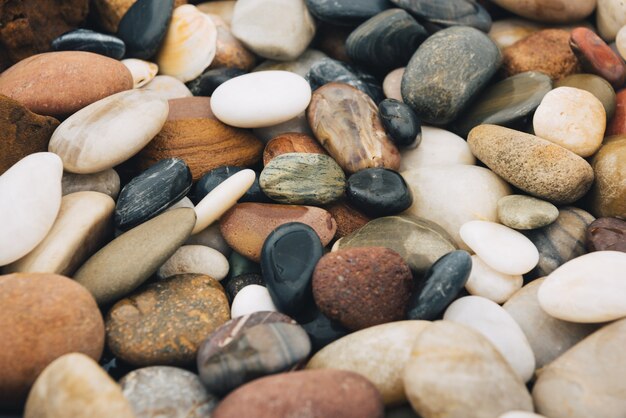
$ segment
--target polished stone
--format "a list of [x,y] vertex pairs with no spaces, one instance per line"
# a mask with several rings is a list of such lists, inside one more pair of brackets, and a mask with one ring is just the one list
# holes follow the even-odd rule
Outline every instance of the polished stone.
[[501,198],[498,202],[498,221],[508,227],[520,230],[530,230],[540,228],[548,225],[555,221],[559,214],[557,207],[548,202],[530,196],[522,195],[512,195]]
[[341,61],[330,58],[323,58],[312,65],[305,77],[308,81],[313,91],[331,82],[348,84],[360,90],[372,98],[376,104],[380,102],[385,98],[380,84],[374,76]]
[[117,36],[125,42],[126,46],[126,56],[135,58],[147,59],[153,56],[157,51],[166,34],[167,30],[173,10],[174,0],[137,0],[128,10],[121,19],[117,31]]
[[54,39],[51,44],[52,50],[57,51],[83,51],[96,53],[118,60],[124,57],[126,50],[125,43],[121,39],[111,35],[97,32],[87,29],[77,29],[66,33]]
[[[228,178],[245,169],[241,167],[229,166],[221,166],[210,171],[205,174],[194,184],[191,196],[193,201],[196,203],[200,202],[203,198],[220,184]],[[259,184],[258,175],[252,185],[239,200],[242,202],[267,202],[269,200],[262,191]]]
[[412,193],[402,176],[398,173],[394,171],[382,168],[371,168],[358,171],[350,176],[347,181],[346,194],[348,202],[366,215],[373,218],[376,217],[395,215],[409,208],[413,202]]
[[400,101],[393,99],[385,99],[379,105],[379,114],[387,133],[397,147],[403,147],[414,148],[420,145],[422,138],[422,129],[421,122],[410,107]]
[[612,86],[617,89],[622,88],[626,79],[626,66],[622,58],[617,54],[592,30],[584,27],[575,28],[571,33],[570,40],[570,46],[580,61],[584,70],[587,72],[599,75],[611,83]]

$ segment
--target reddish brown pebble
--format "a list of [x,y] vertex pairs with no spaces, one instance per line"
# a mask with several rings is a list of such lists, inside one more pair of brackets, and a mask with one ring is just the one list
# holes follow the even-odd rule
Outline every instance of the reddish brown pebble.
[[597,35],[590,29],[584,27],[580,27],[575,29],[571,32],[570,43],[571,48],[578,58],[584,70],[587,72],[599,75],[611,83],[614,88],[619,88],[623,86],[626,78],[626,67],[622,59]]
[[589,225],[586,232],[587,248],[590,252],[597,251],[615,251],[626,252],[626,221],[615,218],[599,218]]
[[78,51],[63,51],[46,53],[33,56],[17,63],[0,75],[0,93],[16,100],[37,114],[58,117],[64,117],[72,114],[90,104],[116,93],[134,88],[130,71],[119,61],[94,53]]
[[315,301],[322,313],[351,330],[358,330],[385,323],[401,320],[405,317],[406,307],[413,289],[413,278],[409,267],[399,254],[387,248],[381,247],[363,247],[339,250],[325,255],[318,263],[313,274],[312,287]]
[[242,255],[259,263],[263,244],[271,232],[279,226],[291,222],[297,222],[306,224],[315,230],[324,246],[328,244],[334,236],[338,225],[329,212],[320,208],[308,206],[250,203],[243,203],[236,205],[223,215],[220,221],[220,230],[227,243],[236,251]]
[[538,71],[547,74],[555,81],[572,74],[580,72],[580,64],[569,44],[570,35],[568,31],[557,29],[549,29],[536,32],[524,38],[503,50],[503,61],[501,69],[506,78],[526,71]]
[[233,36],[227,23],[220,17],[214,14],[208,14],[216,25],[217,31],[217,40],[215,56],[209,68],[210,69],[227,67],[228,68],[238,68],[245,71],[249,71],[253,69],[256,63],[255,55],[248,51],[238,39]]
[[618,92],[616,96],[616,104],[615,113],[612,119],[608,123],[605,135],[606,137],[611,136],[626,134],[626,89],[625,89]]
[[337,222],[337,231],[335,235],[336,238],[341,238],[351,234],[362,227],[370,221],[371,219],[352,207],[344,201],[339,201],[326,208]]
[[160,133],[139,153],[137,158],[140,169],[144,170],[160,160],[167,158],[182,158],[190,168],[194,181],[198,180],[209,171],[215,168],[226,165],[244,167],[256,164],[261,158],[263,150],[263,143],[247,130],[231,127],[219,121],[213,114],[211,110],[209,97],[190,97],[186,98],[169,100],[170,110],[167,120]]
[[266,165],[274,158],[280,155],[288,153],[310,153],[327,155],[327,153],[319,143],[308,135],[300,133],[285,133],[272,139],[266,144],[263,156],[263,164]]
[[294,418],[298,417],[317,418],[384,418],[384,407],[381,395],[373,384],[363,376],[352,372],[330,369],[320,369],[278,374],[253,381],[239,388],[226,397],[212,413],[212,418]]
[[32,384],[45,367],[59,357],[65,354],[76,352],[85,354],[97,361],[101,356],[104,344],[104,326],[101,314],[93,297],[83,286],[64,276],[40,273],[18,273],[0,276],[0,408],[21,405],[25,399]]

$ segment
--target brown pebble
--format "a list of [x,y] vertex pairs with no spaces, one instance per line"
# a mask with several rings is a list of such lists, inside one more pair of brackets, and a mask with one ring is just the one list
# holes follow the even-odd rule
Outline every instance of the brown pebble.
[[597,251],[615,251],[626,252],[626,221],[615,218],[599,218],[589,225],[586,232],[587,248],[590,252]]
[[280,155],[288,153],[311,153],[328,155],[322,146],[313,138],[308,135],[300,133],[291,132],[289,133],[282,134],[270,140],[266,145],[263,154],[263,164],[265,166],[274,158]]
[[341,238],[351,234],[362,227],[370,221],[371,219],[355,209],[346,202],[344,201],[339,201],[325,208],[327,209],[337,223],[337,231],[335,235],[336,238]]
[[621,136],[608,137],[604,139],[603,145],[590,161],[595,174],[595,180],[590,193],[592,214],[597,217],[614,217],[626,219],[626,187],[622,187],[626,182],[626,136],[620,135]]
[[238,68],[245,71],[250,71],[256,66],[256,59],[255,55],[245,48],[243,44],[236,38],[232,34],[228,25],[220,16],[213,14],[208,14],[216,25],[217,31],[217,40],[215,56],[208,69],[223,68]]
[[318,263],[313,274],[312,287],[315,301],[322,313],[351,330],[358,330],[385,323],[402,320],[405,316],[406,307],[413,289],[413,278],[409,267],[399,254],[387,248],[382,247],[345,248],[325,255]]
[[587,72],[599,75],[611,83],[615,89],[622,87],[626,78],[626,66],[622,58],[617,55],[603,40],[590,29],[583,27],[578,27],[571,32],[570,45],[573,51],[576,55],[581,63],[583,69]]

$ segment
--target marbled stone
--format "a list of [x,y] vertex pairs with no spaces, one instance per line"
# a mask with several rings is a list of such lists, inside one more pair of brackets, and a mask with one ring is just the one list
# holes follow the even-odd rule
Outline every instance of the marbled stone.
[[363,226],[372,219],[358,211],[343,200],[339,200],[326,208],[337,223],[337,228],[335,236],[337,238],[341,238],[351,234]]
[[224,67],[220,68],[210,69],[204,72],[196,78],[186,83],[187,86],[194,96],[212,96],[213,92],[223,83],[233,78],[246,74],[246,72],[237,68],[228,68]]
[[134,290],[152,275],[183,244],[190,234],[195,222],[195,214],[193,210],[188,208],[182,208],[164,213],[136,227],[115,239],[87,260],[74,276],[75,280],[86,287],[94,296],[99,305],[104,305],[115,302]]
[[313,94],[312,100],[307,112],[309,123],[317,139],[344,170],[350,173],[366,168],[383,167],[395,170],[399,168],[400,160],[399,152],[385,132],[375,104],[367,95],[355,88],[344,84],[330,83],[316,90]]
[[84,191],[91,191],[103,193],[115,200],[119,194],[120,188],[120,177],[114,169],[108,169],[103,171],[91,174],[77,174],[64,172],[62,179],[62,194],[64,195]]
[[158,277],[162,279],[176,275],[190,273],[203,274],[211,277],[219,281],[223,279],[228,275],[229,267],[228,261],[224,255],[215,249],[201,245],[184,245],[177,250],[159,269],[157,272]]
[[142,89],[151,91],[163,99],[168,100],[190,97],[193,95],[192,93],[183,82],[171,76],[163,75],[157,75],[154,79],[144,86],[143,85]]
[[245,47],[232,33],[230,29],[230,25],[223,20],[220,16],[213,14],[208,14],[217,28],[217,35],[215,55],[208,69],[225,68],[233,68],[240,69],[244,71],[250,71],[256,65],[256,56]]
[[125,43],[119,38],[112,35],[97,32],[87,29],[75,29],[56,38],[51,42],[51,48],[55,51],[83,51],[96,53],[118,60],[124,57],[126,50]]
[[402,176],[394,171],[382,168],[369,168],[357,172],[351,175],[347,180],[346,191],[347,200],[357,209],[372,218],[386,216],[395,215],[409,208],[413,202],[411,191]]
[[611,83],[613,87],[618,88],[622,87],[626,78],[626,66],[622,58],[615,53],[602,39],[591,30],[584,27],[574,29],[571,33],[570,46],[580,61],[584,70],[587,72],[596,74],[602,77]]
[[476,160],[465,140],[454,133],[438,128],[426,126],[422,126],[421,133],[421,141],[419,146],[415,148],[405,149],[402,151],[400,169],[402,171],[417,169],[422,167],[438,165],[475,165]]
[[626,222],[620,219],[614,218],[599,218],[589,225],[586,232],[586,247],[590,252],[597,251],[617,251],[626,252]]
[[124,396],[129,401],[136,418],[202,418],[208,416],[218,403],[217,397],[207,391],[197,375],[186,370],[167,366],[153,366],[136,370],[124,376],[119,382]]
[[[233,166],[221,166],[210,171],[203,175],[195,184],[192,193],[192,197],[195,202],[199,202],[208,194],[216,188],[222,182],[243,170],[245,168]],[[241,202],[259,202],[270,201],[261,189],[259,183],[258,177],[255,177],[254,183],[245,193],[240,199]]]
[[290,204],[299,204],[322,205],[332,203],[343,196],[346,185],[345,175],[340,166],[329,156],[320,154],[302,153],[287,153],[274,158],[266,165],[259,177],[259,182],[262,192],[276,202]]
[[465,286],[466,290],[470,295],[483,297],[499,304],[506,302],[512,295],[522,287],[523,283],[523,279],[522,275],[513,275],[502,273],[487,265],[478,255],[471,255],[472,267],[470,275]]
[[450,1],[441,1],[434,3],[427,0],[390,0],[397,6],[403,8],[418,18],[427,22],[437,28],[444,28],[452,26],[469,26],[479,29],[484,32],[488,32],[492,22],[489,14],[482,5],[477,2],[472,0]]
[[614,217],[626,219],[626,189],[624,186],[626,179],[626,137],[622,136],[616,136],[605,140],[603,145],[593,158],[591,163],[596,177],[590,196],[592,213],[599,217]]
[[168,103],[152,93],[140,90],[133,90],[113,95],[92,104],[75,113],[61,124],[55,131],[49,143],[49,150],[61,156],[66,171],[82,174],[95,173],[112,167],[125,161],[146,146],[162,128],[168,115]]
[[278,310],[274,304],[270,295],[266,287],[259,285],[251,284],[242,288],[233,298],[231,306],[231,317],[234,318],[259,312],[269,311],[270,312],[277,312]]
[[158,65],[152,62],[134,58],[128,58],[121,61],[131,73],[133,80],[133,88],[140,88],[151,82],[156,76],[159,71]]
[[386,0],[363,0],[356,2],[349,0],[336,0],[332,2],[325,0],[306,0],[306,4],[312,14],[321,21],[333,24],[352,26],[373,17],[391,7]]
[[254,72],[261,71],[275,70],[292,72],[303,77],[308,73],[313,64],[322,59],[327,58],[326,54],[315,49],[306,49],[299,57],[294,60],[288,61],[270,60],[266,60],[253,69]]
[[558,204],[567,204],[577,200],[587,193],[594,179],[594,172],[589,164],[579,156],[560,146],[538,137],[510,129],[493,125],[480,125],[472,130],[468,137],[468,142],[473,154],[495,172],[511,184],[536,197]]
[[468,253],[462,250],[456,250],[445,255],[436,261],[429,269],[422,280],[419,282],[418,287],[411,298],[407,312],[407,317],[411,319],[434,320],[438,318],[463,289],[473,268],[473,262]]
[[[404,383],[407,396],[414,410],[424,418],[448,418],[461,417],[470,418],[495,417],[502,413],[513,410],[533,411],[533,406],[531,397],[522,381],[497,350],[487,339],[469,327],[448,321],[437,321],[422,331],[415,340],[404,374]],[[468,385],[468,380],[474,384]]]
[[266,144],[263,154],[263,164],[268,165],[271,160],[280,155],[291,153],[306,153],[327,155],[326,151],[322,148],[320,144],[308,135],[300,133],[289,132],[275,137]]
[[550,23],[573,23],[582,20],[588,16],[594,11],[596,4],[595,0],[558,1],[546,0],[526,0],[522,1],[510,0],[495,0],[494,3],[520,16],[533,20]]
[[2,370],[2,377],[0,381],[0,407],[21,407],[31,386],[39,374],[55,359],[65,354],[73,352],[83,353],[94,359],[99,359],[104,345],[104,326],[102,317],[93,298],[86,289],[67,277],[57,275],[37,273],[22,273],[0,276],[0,326],[3,336],[0,340],[0,366]]
[[[464,27],[454,27],[443,30],[428,38],[415,53],[408,64],[403,76],[401,89],[404,102],[408,104],[424,122],[437,125],[447,124],[457,118],[461,111],[468,106],[475,96],[488,82],[500,65],[501,55],[497,46],[483,33],[474,28]],[[476,6],[476,4],[463,2],[468,5]],[[443,49],[446,54],[440,54]],[[431,4],[423,1],[419,3]]]
[[405,147],[414,148],[420,145],[422,138],[422,128],[421,123],[411,108],[400,101],[393,99],[385,99],[379,105],[379,114],[387,133],[394,143],[399,147]]
[[305,77],[308,81],[313,91],[314,91],[327,84],[332,83],[340,83],[347,84],[361,91],[366,94],[377,104],[385,98],[380,84],[374,76],[365,72],[361,69],[345,63],[345,62],[330,58],[324,58],[315,62],[310,68]]
[[520,230],[530,230],[540,228],[548,225],[555,221],[558,217],[559,213],[558,209],[550,203],[530,196],[522,195],[511,195],[501,198],[498,202],[497,208],[498,214],[498,221],[508,227]]
[[587,91],[593,94],[602,104],[605,110],[608,122],[612,119],[616,110],[616,96],[615,91],[608,81],[599,76],[591,74],[574,74],[561,79],[553,87],[571,87]]

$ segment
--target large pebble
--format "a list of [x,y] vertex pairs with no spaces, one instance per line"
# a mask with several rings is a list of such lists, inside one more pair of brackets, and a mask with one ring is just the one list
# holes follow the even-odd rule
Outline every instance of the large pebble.
[[555,2],[551,0],[528,0],[524,1],[510,0],[494,0],[494,3],[520,16],[537,21],[551,23],[573,23],[582,20],[591,14],[594,10],[596,6],[596,0],[575,0],[571,1]]
[[228,259],[217,250],[203,245],[184,245],[177,250],[157,271],[157,275],[161,278],[166,278],[177,274],[192,273],[205,274],[219,281],[223,279],[227,276],[229,269]]
[[564,148],[536,136],[510,129],[493,125],[480,125],[472,130],[469,135],[468,142],[473,154],[496,173],[513,185],[536,197],[544,199],[556,204],[565,204],[573,202],[582,197],[590,188],[594,179],[594,172],[589,164],[579,156]]
[[619,136],[606,139],[604,144],[593,158],[591,163],[596,177],[591,193],[591,210],[593,214],[599,217],[611,217],[626,218],[626,187],[623,187],[626,181],[626,137],[622,136]]
[[406,171],[432,165],[474,165],[476,160],[465,140],[457,135],[453,133],[440,128],[426,126],[422,126],[421,133],[421,141],[418,147],[410,149],[403,150],[400,168],[401,171]]
[[49,143],[49,151],[56,153],[63,159],[64,170],[76,173],[95,173],[112,167],[125,161],[142,149],[162,129],[168,114],[168,105],[166,101],[150,92],[134,90],[116,94],[96,102],[80,110],[64,121],[55,131]]
[[44,152],[29,155],[20,160],[0,176],[0,265],[8,264],[22,257],[31,251],[42,241],[53,226],[61,205],[61,181],[63,169],[61,159],[55,154]]
[[414,410],[425,418],[454,418],[458,417],[471,418],[496,417],[500,414],[512,410],[533,411],[532,399],[525,386],[510,366],[493,345],[484,337],[468,327],[448,321],[437,321],[422,331],[413,344],[411,355],[404,372],[404,383],[407,396]]
[[463,324],[482,334],[500,353],[506,360],[521,380],[525,382],[532,378],[535,368],[535,361],[534,354],[528,341],[522,330],[512,317],[499,305],[485,298],[477,296],[467,296],[459,299],[449,306],[444,315],[444,320]]
[[599,218],[590,224],[587,229],[586,236],[586,244],[587,248],[590,252],[597,251],[619,251],[626,252],[626,221],[615,218]]
[[555,221],[558,217],[559,213],[558,209],[550,203],[530,196],[522,195],[512,195],[501,198],[498,202],[498,221],[508,227],[520,230],[530,230],[540,228],[548,225]]

